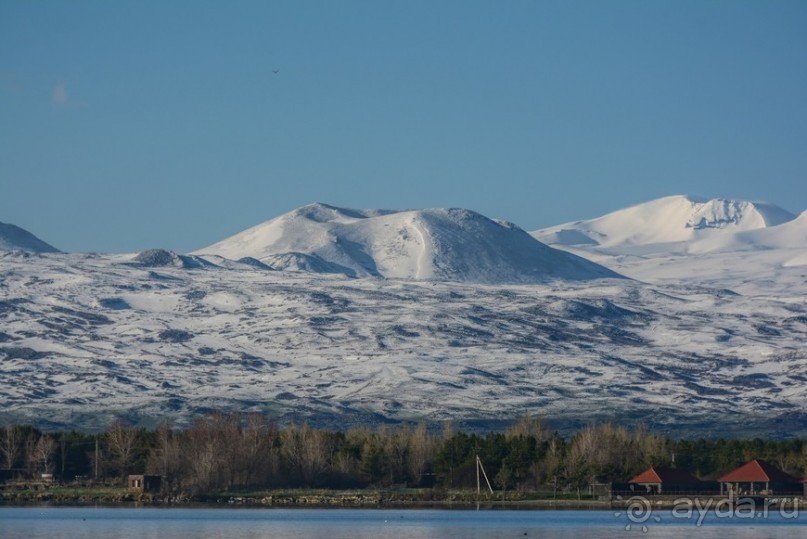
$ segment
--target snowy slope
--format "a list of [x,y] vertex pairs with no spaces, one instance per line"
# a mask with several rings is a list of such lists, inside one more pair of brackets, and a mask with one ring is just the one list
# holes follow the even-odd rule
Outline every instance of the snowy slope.
[[624,279],[521,285],[499,285],[347,278],[337,275],[271,271],[245,263],[187,267],[169,253],[153,252],[134,263],[132,255],[30,254],[0,253],[0,422],[23,421],[44,425],[104,426],[114,414],[153,424],[169,416],[180,425],[211,409],[264,411],[282,420],[309,421],[343,428],[357,422],[411,420],[505,421],[529,413],[541,413],[567,427],[604,419],[633,424],[639,420],[662,428],[710,435],[718,417],[724,433],[807,433],[807,280],[801,267],[782,268],[781,284],[748,283],[741,295],[721,287],[704,286],[696,277],[657,286]]
[[807,210],[795,218],[775,226],[746,230],[705,239],[700,241],[692,248],[692,252],[702,253],[720,251],[724,252],[733,251],[766,250],[797,249],[807,249]]
[[12,224],[8,224],[0,222],[0,251],[19,250],[34,252],[47,253],[58,252],[58,249],[41,240],[29,232]]
[[248,256],[258,259],[277,269],[344,274],[353,277],[373,276],[394,279],[488,283],[531,283],[559,279],[582,280],[619,277],[614,272],[570,254],[547,247],[511,223],[496,222],[472,211],[460,209],[432,209],[412,211],[352,210],[313,203],[261,224],[196,252],[197,255],[216,255],[232,259]]
[[756,202],[717,200],[700,202],[689,197],[674,196],[660,199],[611,213],[599,218],[570,223],[532,232],[533,236],[635,279],[654,284],[696,282],[712,287],[727,287],[741,293],[758,294],[762,289],[781,290],[801,283],[807,276],[801,268],[807,267],[807,211],[796,217],[776,206]]
[[644,252],[649,252],[654,245],[657,250],[671,249],[667,244],[693,243],[731,236],[737,233],[779,225],[794,219],[793,215],[777,206],[766,203],[719,199],[703,200],[693,197],[680,195],[662,198],[613,212],[598,218],[568,223],[536,231],[531,234],[541,241],[553,245],[575,245],[606,248],[615,251],[636,247],[644,247]]
[[[39,425],[102,426],[114,415],[153,424],[169,416],[181,425],[210,410],[260,410],[277,418],[338,426],[377,421],[452,419],[490,425],[529,413],[542,413],[563,429],[599,420],[647,424],[690,434],[713,435],[716,420],[727,435],[807,434],[807,278],[806,213],[776,225],[787,216],[761,204],[715,203],[710,205],[672,197],[653,206],[664,218],[660,225],[644,207],[597,225],[603,244],[585,241],[559,246],[635,279],[546,279],[546,275],[573,275],[578,260],[543,246],[512,225],[494,222],[467,210],[357,211],[314,205],[294,211],[190,256],[157,249],[128,255],[36,254],[19,251],[0,251],[0,422],[31,422]],[[567,228],[566,236],[593,235],[592,227]],[[347,275],[388,278],[350,279]]]

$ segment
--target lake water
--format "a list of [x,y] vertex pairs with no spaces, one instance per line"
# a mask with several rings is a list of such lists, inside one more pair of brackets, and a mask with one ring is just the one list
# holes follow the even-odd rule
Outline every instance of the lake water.
[[429,538],[452,539],[536,538],[657,537],[679,537],[689,535],[698,539],[734,537],[746,538],[807,538],[807,514],[784,515],[777,513],[727,516],[708,513],[699,525],[697,512],[688,519],[670,512],[659,511],[631,521],[626,513],[615,511],[499,510],[452,510],[300,509],[168,508],[49,507],[0,507],[0,539],[80,538],[122,539],[179,537],[197,539],[205,538],[346,539],[424,539]]

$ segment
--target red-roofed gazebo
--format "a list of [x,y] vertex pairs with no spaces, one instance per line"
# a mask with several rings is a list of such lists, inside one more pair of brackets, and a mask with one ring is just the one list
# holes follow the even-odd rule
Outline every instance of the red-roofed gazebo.
[[719,479],[722,494],[724,486],[729,494],[770,494],[774,492],[781,493],[793,493],[802,491],[801,480],[788,474],[763,460],[755,459],[726,474]]
[[701,481],[693,476],[688,472],[682,469],[663,467],[652,467],[632,478],[628,483],[631,485],[639,485],[644,487],[649,493],[676,492],[695,492],[700,490],[703,485]]

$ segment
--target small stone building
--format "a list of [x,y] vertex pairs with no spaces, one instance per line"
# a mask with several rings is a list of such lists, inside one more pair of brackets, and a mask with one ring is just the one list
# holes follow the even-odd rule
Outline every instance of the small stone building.
[[128,488],[129,492],[138,493],[158,493],[161,489],[161,476],[157,475],[128,475]]

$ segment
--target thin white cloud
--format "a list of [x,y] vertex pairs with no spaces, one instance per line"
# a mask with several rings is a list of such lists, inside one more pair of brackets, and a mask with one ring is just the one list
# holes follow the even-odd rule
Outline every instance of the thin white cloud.
[[85,106],[85,102],[75,98],[68,92],[67,85],[67,81],[61,80],[56,83],[51,92],[51,105],[56,108],[81,108]]
[[66,82],[60,80],[54,87],[51,93],[51,104],[56,107],[63,107],[67,106],[70,102],[67,93]]

